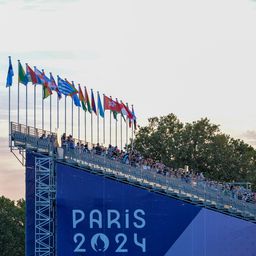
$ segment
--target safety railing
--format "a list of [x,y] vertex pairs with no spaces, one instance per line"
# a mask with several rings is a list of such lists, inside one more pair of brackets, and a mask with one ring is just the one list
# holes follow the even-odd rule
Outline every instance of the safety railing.
[[[151,189],[161,193],[163,193],[207,207],[214,208],[234,215],[238,215],[245,218],[256,221],[256,205],[251,203],[240,200],[232,197],[231,193],[227,194],[223,193],[223,190],[217,187],[209,187],[205,181],[195,182],[188,182],[183,179],[166,174],[167,175],[159,174],[155,169],[147,170],[122,163],[118,161],[110,159],[107,156],[97,155],[88,151],[87,153],[79,149],[72,149],[68,148],[64,150],[64,159],[69,163],[86,167],[98,172],[115,177],[115,178],[132,183],[136,185]],[[56,148],[51,141],[51,135],[56,136],[56,134],[40,129],[28,127],[15,123],[11,123],[11,135],[13,146],[33,149],[42,152],[48,153],[52,155],[56,155]]]

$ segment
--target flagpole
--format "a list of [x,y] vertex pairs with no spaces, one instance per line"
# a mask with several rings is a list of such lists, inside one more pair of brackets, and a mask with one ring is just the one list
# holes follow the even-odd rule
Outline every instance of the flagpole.
[[[42,86],[42,128],[44,131],[44,83]],[[44,69],[42,69],[42,73],[44,74]]]
[[[80,107],[78,107],[78,138],[80,144]],[[81,89],[80,86],[80,84],[78,84],[79,88],[79,91]]]
[[43,100],[44,92],[44,85],[42,85],[42,128],[44,131],[44,98]]
[[112,132],[112,126],[111,128],[112,124],[111,119],[112,115],[111,117],[111,110],[110,112],[110,140],[109,138],[110,143],[109,143],[111,146],[112,138],[111,139]]
[[65,130],[65,135],[66,133],[66,100],[67,96],[65,96],[65,122],[64,120],[65,124],[64,123]]
[[120,148],[122,151],[122,146],[123,148],[122,143],[122,135],[123,137],[122,132],[122,116],[121,114],[120,121],[120,140],[121,138],[120,142],[121,140],[120,144],[121,148]]
[[[9,127],[8,125],[9,129],[9,146],[11,151],[12,151],[11,146],[11,123],[10,125],[11,117],[11,84],[8,84],[9,90],[8,89],[9,99],[9,105],[8,103],[9,107],[9,113],[8,117],[9,121]],[[11,58],[9,55],[9,59]],[[9,73],[9,71],[7,72]],[[7,75],[9,76],[9,74]]]
[[[115,141],[116,143],[115,143],[117,147],[117,120],[118,119],[114,119],[116,120],[115,129]],[[116,116],[116,118],[117,118],[117,117]]]
[[[87,128],[86,125],[87,127],[86,120],[86,112],[88,111],[83,111],[85,112],[84,115],[84,129],[85,141],[86,144],[87,140],[87,133],[86,130],[87,132]],[[84,87],[84,92],[86,96],[86,87]]]
[[91,144],[93,144],[93,111],[91,111]]
[[97,143],[99,143],[99,114],[98,112],[97,119]]
[[27,90],[28,86],[27,84],[26,87],[26,128],[28,125],[28,88]]
[[[26,128],[28,125],[28,88],[27,90],[28,86],[27,84],[26,87]],[[26,62],[26,67],[28,65]]]
[[83,112],[85,112],[84,115],[84,126],[85,140],[85,144],[87,142],[86,133],[86,111]]
[[20,84],[18,81],[18,100],[17,105],[18,103],[17,114],[17,122],[19,125],[19,113],[20,113],[19,109],[19,105],[20,99],[19,101],[20,97]]
[[[18,86],[17,91],[18,89],[17,102],[17,106],[18,104],[17,111],[17,122],[19,125],[19,118],[20,112],[19,108],[20,98],[20,87],[19,78],[19,74],[18,77]],[[20,60],[18,60],[18,70],[19,68],[19,64]]]
[[[117,121],[117,113],[116,115],[116,119],[115,117],[116,122],[115,127],[115,134],[116,148],[117,146],[117,132],[118,128]],[[116,102],[118,102],[118,100],[116,97]]]
[[36,128],[36,84],[34,84],[34,128]]
[[[105,146],[105,114],[104,112],[103,125],[103,143]],[[105,113],[105,94],[103,94],[103,99],[104,111]]]
[[132,150],[133,152],[134,140],[134,125],[132,121],[132,141],[131,142]]
[[50,95],[50,132],[52,132],[52,95]]
[[[112,135],[111,137],[112,133],[112,122],[111,118],[112,120],[111,116],[112,117],[111,113],[113,112],[110,110],[110,139],[109,137],[110,144],[109,142],[110,146],[112,141]],[[112,97],[110,96],[111,101],[112,99]]]
[[126,148],[128,144],[128,117],[126,117]]
[[[131,142],[132,150],[133,152],[134,140],[134,121],[136,119],[134,119],[135,117],[134,115],[133,117],[134,120],[133,120],[132,121],[132,141]],[[133,109],[133,104],[132,106],[132,111]],[[133,110],[133,116],[134,114],[134,112]]]
[[59,100],[60,100],[58,96],[57,97],[57,129],[59,129]]
[[78,107],[78,139],[80,143],[80,107]]
[[73,125],[74,121],[73,114],[74,111],[73,104],[74,106],[73,97],[71,102],[72,104],[71,112],[72,110],[72,118],[71,116],[72,120],[72,124],[70,125],[72,125],[71,129],[71,133],[73,137]]
[[[98,104],[98,108],[97,113],[98,111],[97,116],[97,143],[99,143],[99,106]],[[97,102],[99,102],[99,93],[97,90]]]

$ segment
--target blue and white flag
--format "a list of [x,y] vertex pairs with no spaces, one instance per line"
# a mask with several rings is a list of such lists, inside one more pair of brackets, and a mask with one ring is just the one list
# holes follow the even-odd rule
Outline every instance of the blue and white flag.
[[8,87],[12,86],[13,79],[14,73],[11,60],[11,58],[9,55],[9,65],[7,77],[6,83],[6,87]]
[[58,86],[59,92],[66,96],[68,96],[76,92],[72,86],[64,80],[62,79],[58,76],[57,79],[58,77]]
[[98,104],[98,113],[103,119],[104,117],[104,112],[103,107],[101,101],[99,92],[97,92],[98,102],[97,106]]

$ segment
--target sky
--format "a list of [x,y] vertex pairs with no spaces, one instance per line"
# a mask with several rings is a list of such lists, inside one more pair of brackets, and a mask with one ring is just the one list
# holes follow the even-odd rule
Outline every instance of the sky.
[[[255,108],[256,86],[256,32],[256,1],[248,0],[113,0],[0,0],[0,26],[1,30],[0,55],[0,119],[1,125],[0,144],[0,194],[13,199],[24,197],[24,170],[8,149],[8,91],[5,87],[8,59],[8,55],[12,56],[14,70],[17,75],[17,60],[40,68],[83,85],[134,105],[139,125],[146,125],[148,117],[175,113],[182,122],[190,122],[207,116],[212,123],[219,124],[222,131],[256,146],[256,121]],[[12,120],[16,120],[17,76],[15,76],[12,92]],[[24,90],[21,86],[21,121],[24,122]],[[29,91],[29,98],[33,97],[32,87]],[[29,120],[33,113],[29,110]],[[29,108],[33,108],[30,101]]]

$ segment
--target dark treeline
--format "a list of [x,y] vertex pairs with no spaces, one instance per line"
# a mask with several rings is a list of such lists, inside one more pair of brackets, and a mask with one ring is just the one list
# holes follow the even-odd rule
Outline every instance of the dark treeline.
[[206,177],[214,180],[228,182],[252,182],[254,191],[256,188],[256,150],[251,146],[239,139],[232,138],[228,135],[221,132],[218,125],[212,124],[209,119],[205,118],[189,123],[182,123],[173,113],[165,116],[149,118],[148,125],[139,129],[135,137],[134,146],[144,157],[148,157],[162,162],[168,166],[174,168],[179,168],[188,165],[190,169],[197,171],[203,172]]
[[25,256],[25,201],[22,199],[16,202],[6,198],[2,196],[0,199],[0,256]]

